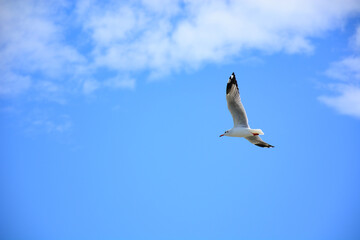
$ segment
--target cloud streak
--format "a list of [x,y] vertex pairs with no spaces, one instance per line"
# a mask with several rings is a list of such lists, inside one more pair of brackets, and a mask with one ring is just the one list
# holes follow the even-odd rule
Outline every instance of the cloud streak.
[[339,81],[338,83],[327,85],[338,95],[334,96],[320,96],[319,99],[320,101],[333,108],[338,112],[342,114],[350,115],[355,117],[360,118],[360,50],[360,26],[358,26],[354,35],[350,40],[350,45],[352,45],[354,51],[353,55],[345,57],[345,58],[339,61],[332,63],[325,73],[329,77],[335,79]]
[[322,96],[319,98],[322,102],[338,111],[339,113],[356,117],[360,119],[360,86],[348,85],[339,84],[334,86],[334,90],[338,93],[337,96]]
[[72,123],[70,119],[66,116],[65,117],[63,116],[61,120],[63,122],[54,122],[53,120],[47,119],[37,119],[33,121],[28,129],[28,131],[33,132],[39,132],[44,131],[48,134],[62,134],[70,131],[72,127]]
[[93,79],[91,80],[86,80],[83,84],[83,93],[88,94],[90,94],[101,88],[121,89],[134,89],[135,87],[135,79],[125,79],[127,78],[116,76],[118,77],[111,78],[104,81],[98,81]]

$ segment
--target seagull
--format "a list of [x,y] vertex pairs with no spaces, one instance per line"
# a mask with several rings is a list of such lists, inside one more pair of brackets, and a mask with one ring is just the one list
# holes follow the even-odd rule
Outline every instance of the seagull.
[[249,141],[257,146],[265,148],[272,148],[275,147],[263,141],[258,135],[265,135],[261,129],[251,129],[249,125],[246,113],[242,103],[240,97],[237,81],[234,73],[233,73],[229,78],[226,89],[226,93],[227,105],[230,112],[233,118],[234,126],[232,129],[225,131],[226,132],[219,137],[225,136],[234,137],[243,137]]

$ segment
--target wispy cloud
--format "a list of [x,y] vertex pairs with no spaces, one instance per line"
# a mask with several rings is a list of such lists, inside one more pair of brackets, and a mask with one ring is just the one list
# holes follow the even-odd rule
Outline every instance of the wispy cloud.
[[335,108],[339,113],[354,116],[360,118],[360,50],[360,27],[359,25],[354,35],[350,40],[350,44],[352,45],[354,50],[354,54],[343,59],[337,62],[332,63],[329,68],[325,73],[329,77],[340,81],[341,82],[330,84],[328,85],[331,90],[337,94],[334,96],[323,96],[319,97],[319,100],[331,107]]
[[86,80],[83,84],[83,91],[85,94],[89,94],[93,92],[99,88],[100,86],[99,82],[95,80]]
[[117,76],[117,77],[112,78],[102,81],[98,81],[93,79],[84,81],[83,86],[83,92],[86,94],[90,94],[101,88],[122,89],[134,89],[135,87],[135,79],[130,79],[122,77]]
[[55,116],[51,116],[43,111],[40,112],[32,112],[30,117],[29,120],[27,130],[29,132],[37,132],[35,133],[41,132],[39,133],[44,132],[50,134],[62,134],[71,130],[73,124],[72,123],[70,116],[63,114],[65,115]]
[[349,56],[345,58],[340,61],[332,63],[330,67],[326,72],[326,75],[332,78],[344,81],[345,82],[360,82],[360,56],[354,55],[353,56]]
[[360,27],[359,25],[356,29],[356,33],[354,35],[351,39],[350,41],[352,46],[355,51],[359,52],[360,50]]
[[336,91],[337,95],[335,96],[322,96],[318,99],[326,104],[331,107],[332,107],[342,114],[350,115],[355,117],[360,118],[360,87],[357,85],[350,85],[338,84],[334,86],[334,90]]
[[13,96],[18,94],[28,89],[31,85],[31,81],[29,76],[19,75],[20,74],[15,74],[9,71],[0,72],[2,73],[2,75],[0,79],[0,95],[8,95]]
[[[0,70],[2,77],[0,89],[2,95],[7,94],[20,93],[30,88],[30,82],[38,81],[38,79],[46,78],[54,80],[73,75],[76,70],[77,65],[85,63],[85,58],[79,54],[75,47],[70,44],[64,35],[64,31],[67,26],[62,26],[62,17],[64,5],[55,1],[0,1],[0,16]],[[13,84],[16,80],[19,84]],[[25,78],[27,79],[25,85]]]
[[[360,12],[360,4],[358,0],[316,1],[309,0],[275,1],[254,0],[232,1],[162,1],[142,0],[126,2],[112,1],[80,0],[74,4],[70,1],[4,1],[0,2],[0,72],[2,76],[0,83],[0,95],[16,95],[31,89],[39,90],[39,82],[55,84],[43,85],[44,91],[80,92],[90,93],[101,87],[116,88],[131,88],[135,87],[134,72],[145,71],[152,77],[160,77],[171,72],[197,68],[209,62],[223,62],[241,54],[245,50],[253,49],[271,53],[277,52],[294,53],[311,53],[315,48],[311,41],[312,37],[318,37],[327,31],[342,26],[348,17]],[[105,78],[97,78],[104,69],[112,73]],[[124,78],[117,76],[130,76]]]
[[37,120],[32,123],[34,127],[38,127],[43,128],[49,133],[58,132],[58,133],[62,133],[69,130],[71,126],[72,125],[70,121],[66,120],[65,122],[60,123],[56,123],[52,121],[48,120]]
[[104,82],[104,86],[111,88],[118,89],[134,89],[135,87],[135,79],[126,78],[122,77],[113,77],[115,78],[111,78],[105,81]]

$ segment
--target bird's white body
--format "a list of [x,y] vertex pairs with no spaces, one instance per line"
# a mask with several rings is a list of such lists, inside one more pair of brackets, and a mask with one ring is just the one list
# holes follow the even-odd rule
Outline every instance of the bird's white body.
[[261,129],[254,129],[239,127],[235,127],[229,130],[224,133],[224,136],[235,137],[247,137],[259,135],[264,135],[264,134]]

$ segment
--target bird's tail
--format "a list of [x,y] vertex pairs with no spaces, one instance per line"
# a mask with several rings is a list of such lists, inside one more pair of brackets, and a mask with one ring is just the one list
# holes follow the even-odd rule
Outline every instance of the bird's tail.
[[257,135],[264,135],[263,131],[260,129],[250,129],[250,131],[254,136]]

